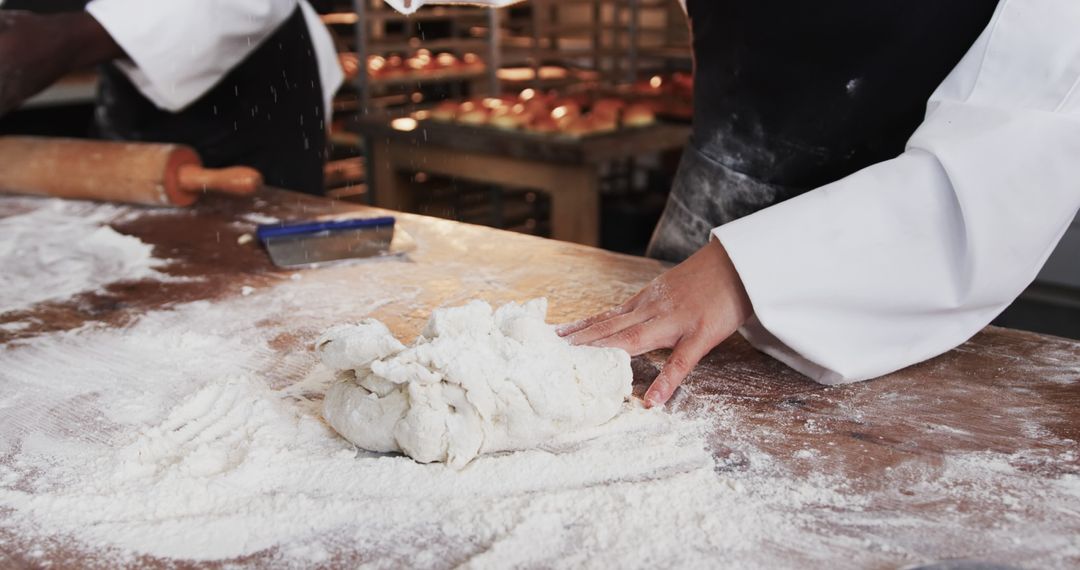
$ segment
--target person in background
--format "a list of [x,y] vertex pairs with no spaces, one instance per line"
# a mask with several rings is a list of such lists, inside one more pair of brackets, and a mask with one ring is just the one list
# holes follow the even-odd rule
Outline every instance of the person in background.
[[344,79],[328,32],[307,2],[294,0],[180,0],[148,2],[140,0],[92,0],[81,10],[50,14],[0,10],[0,115],[7,112],[69,72],[100,64],[101,75],[94,119],[99,134],[108,139],[179,143],[193,146],[208,167],[248,165],[260,170],[267,184],[313,194],[323,194],[323,172],[331,97]]
[[957,3],[923,0],[889,3],[850,0],[804,3],[769,0],[687,0],[695,58],[694,131],[649,254],[680,263],[622,305],[560,329],[573,343],[623,348],[632,354],[673,347],[672,355],[644,397],[648,406],[664,404],[703,356],[737,330],[759,349],[823,384],[839,384],[877,377],[950,350],[974,335],[1011,303],[1034,278],[1080,208],[1080,4],[1074,0],[978,0]]

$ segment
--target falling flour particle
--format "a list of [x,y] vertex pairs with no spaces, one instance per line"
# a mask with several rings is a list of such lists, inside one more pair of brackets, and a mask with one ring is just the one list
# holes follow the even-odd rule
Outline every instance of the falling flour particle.
[[325,398],[324,417],[340,434],[363,449],[381,452],[402,452],[423,463],[443,461],[460,468],[480,454],[532,448],[560,434],[605,423],[617,414],[631,391],[632,375],[628,353],[623,350],[573,346],[559,337],[545,321],[547,299],[536,299],[525,304],[509,303],[494,311],[482,301],[434,311],[424,331],[412,346],[403,346],[381,322],[371,319],[330,329],[315,344],[323,364],[340,372],[343,380],[330,388]]

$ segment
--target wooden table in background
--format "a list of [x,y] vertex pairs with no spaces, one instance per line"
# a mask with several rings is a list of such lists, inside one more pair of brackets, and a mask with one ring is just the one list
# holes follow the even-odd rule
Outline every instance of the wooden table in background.
[[[848,516],[865,517],[866,523],[839,527],[834,512],[816,512],[800,538],[777,536],[767,554],[780,568],[813,566],[797,543],[840,533],[871,537],[888,548],[851,547],[831,554],[848,567],[895,568],[911,562],[913,554],[924,559],[972,556],[1021,566],[1042,567],[1051,554],[1080,566],[1080,517],[1071,507],[1041,503],[1015,505],[1003,499],[1030,483],[1076,481],[1080,471],[1080,342],[991,327],[942,356],[876,380],[836,388],[816,384],[760,353],[736,335],[717,348],[696,369],[672,407],[691,411],[711,402],[710,414],[723,414],[725,421],[714,420],[710,445],[721,473],[746,472],[761,460],[812,484],[822,474],[845,482],[836,492],[862,500]],[[289,220],[342,212],[370,214],[376,210],[278,191],[268,191],[253,199],[236,201],[210,196],[194,210],[133,210],[113,227],[155,246],[156,254],[173,261],[165,270],[174,276],[199,278],[122,284],[66,301],[39,305],[25,313],[0,315],[0,324],[20,320],[31,323],[26,328],[0,327],[0,342],[32,342],[40,334],[73,329],[91,321],[119,328],[148,312],[195,300],[219,301],[239,295],[241,286],[278,283],[292,272],[275,269],[259,247],[236,240],[247,229],[236,222],[250,212]],[[429,310],[403,310],[403,306],[433,307],[479,296],[495,303],[547,295],[551,303],[550,320],[560,322],[590,314],[626,298],[665,268],[660,263],[582,246],[412,215],[400,215],[399,224],[416,237],[421,247],[410,256],[410,266],[435,276],[429,283],[401,283],[418,297],[403,305],[393,298],[374,312],[402,338],[419,331]],[[98,560],[60,550],[32,559],[33,542],[0,528],[0,567],[103,567],[109,559]],[[979,453],[998,454],[1009,470],[993,488],[949,480],[949,461]],[[1015,523],[1016,516],[1073,539],[1073,544],[987,543],[983,533]],[[307,349],[317,332],[297,321],[295,337],[278,339],[270,348],[281,354]],[[635,360],[636,390],[640,392],[663,357],[662,353]],[[373,267],[362,264],[334,270],[338,280],[346,270],[361,284]],[[0,218],[17,213],[25,202],[0,197]],[[302,281],[318,285],[324,270],[307,270]],[[964,524],[943,523],[946,513],[962,513]],[[883,514],[904,524],[874,526]],[[740,454],[735,443],[753,446],[754,455]],[[395,265],[381,270],[395,279]]]
[[607,161],[679,149],[687,143],[689,126],[663,123],[577,139],[565,137],[425,121],[412,131],[395,130],[387,117],[365,117],[356,122],[356,128],[365,137],[369,182],[375,206],[404,211],[413,210],[416,200],[411,182],[411,173],[423,172],[485,183],[540,190],[551,197],[551,232],[554,239],[589,245],[598,245],[600,232],[600,166]]

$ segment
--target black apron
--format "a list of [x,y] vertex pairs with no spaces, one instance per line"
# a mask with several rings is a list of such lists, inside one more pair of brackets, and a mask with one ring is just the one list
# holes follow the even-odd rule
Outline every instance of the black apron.
[[926,101],[987,25],[998,0],[871,2],[863,0],[824,0],[813,3],[769,0],[687,0],[695,63],[692,139],[685,150],[666,207],[648,248],[648,256],[679,262],[707,243],[711,229],[903,153],[906,141],[923,119]]
[[268,185],[314,194],[323,194],[323,167],[326,149],[326,131],[323,96],[315,53],[302,12],[298,7],[291,17],[208,92],[183,110],[174,113],[162,110],[141,94],[125,75],[112,64],[102,65],[102,77],[95,118],[99,134],[105,138],[125,140],[181,143],[195,147],[207,167],[246,165],[259,169]]

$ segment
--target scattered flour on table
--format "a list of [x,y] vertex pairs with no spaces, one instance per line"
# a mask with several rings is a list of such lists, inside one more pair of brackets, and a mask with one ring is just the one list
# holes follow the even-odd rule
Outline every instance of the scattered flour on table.
[[[834,491],[800,485],[771,489],[759,498],[748,495],[742,482],[717,474],[700,422],[624,403],[612,421],[549,440],[534,449],[480,456],[458,471],[443,464],[420,464],[407,457],[359,451],[322,422],[319,395],[337,380],[333,371],[317,363],[314,353],[271,350],[266,343],[295,331],[295,321],[313,327],[296,345],[308,345],[336,320],[369,314],[385,304],[386,290],[397,281],[372,277],[361,292],[350,279],[334,285],[292,280],[220,303],[194,302],[147,314],[125,330],[91,325],[0,347],[0,478],[0,544],[23,553],[29,536],[38,551],[72,548],[85,550],[87,567],[138,566],[138,555],[200,560],[231,559],[261,552],[263,566],[307,567],[359,549],[372,567],[440,568],[462,564],[479,568],[511,565],[581,567],[700,564],[705,560],[747,560],[775,533],[797,528],[790,510],[841,500]],[[282,322],[267,320],[254,332],[250,325],[268,315],[288,315]],[[785,505],[769,510],[763,501]]]
[[[93,324],[0,347],[0,549],[45,562],[54,554],[76,552],[81,566],[95,568],[142,567],[142,555],[191,560],[232,560],[228,567],[286,567],[361,566],[378,568],[513,567],[691,567],[774,568],[782,560],[801,567],[897,567],[935,555],[999,557],[1040,567],[1068,567],[1077,557],[1075,514],[1080,511],[1080,487],[1076,476],[1032,478],[1029,470],[1076,461],[1076,456],[1026,457],[987,452],[948,458],[938,470],[900,463],[874,493],[834,471],[826,444],[801,463],[821,468],[795,473],[760,447],[783,435],[757,429],[746,411],[722,398],[679,396],[703,407],[689,416],[644,410],[627,403],[610,422],[547,441],[535,449],[478,456],[460,471],[395,455],[358,451],[322,421],[320,396],[338,380],[311,352],[301,351],[334,324],[376,313],[385,321],[402,314],[418,324],[430,311],[422,291],[400,283],[439,281],[425,265],[393,262],[372,265],[359,288],[353,271],[320,270],[318,279],[289,280],[214,303],[196,302],[147,313],[125,329]],[[444,301],[455,305],[482,290],[495,299],[509,289],[496,274],[468,286],[446,279]],[[945,534],[969,550],[927,553],[926,548]],[[923,506],[921,517],[906,516],[895,507],[915,503]],[[989,529],[981,520],[989,511],[997,522]]]
[[[29,484],[29,490],[0,490],[0,501],[52,531],[72,533],[89,543],[168,557],[206,559],[234,557],[293,542],[306,543],[332,538],[361,544],[373,558],[391,566],[424,554],[423,545],[435,548],[416,566],[438,566],[480,555],[501,563],[506,557],[477,547],[502,543],[509,554],[539,563],[546,557],[570,554],[582,540],[598,541],[601,548],[623,547],[657,563],[678,553],[684,541],[635,544],[653,524],[689,517],[699,525],[692,536],[702,547],[737,551],[748,533],[731,534],[720,513],[704,513],[694,502],[731,502],[736,495],[712,473],[710,458],[699,441],[661,414],[632,409],[611,424],[579,436],[552,442],[543,449],[478,459],[462,472],[440,465],[421,465],[407,458],[360,454],[302,406],[250,379],[239,378],[206,385],[173,408],[162,421],[145,429],[129,443],[119,447],[91,446],[76,451],[31,438],[21,453],[42,463],[62,454],[73,469],[56,471]],[[539,544],[530,527],[570,526],[569,531],[549,535],[557,544]]]
[[162,276],[155,270],[166,263],[152,256],[152,246],[134,237],[121,234],[106,225],[122,211],[114,206],[56,199],[26,199],[36,206],[29,211],[0,219],[0,295],[0,313],[23,310],[41,302],[65,299],[77,294],[96,290],[113,283],[138,280]]
[[15,322],[0,323],[0,331],[9,332],[17,332],[25,329],[31,326],[31,323],[26,321],[13,321]]
[[281,222],[280,218],[256,212],[247,212],[240,215],[240,219],[246,222],[257,225],[267,225]]
[[632,377],[629,354],[619,349],[573,346],[556,334],[553,326],[546,323],[547,299],[539,298],[524,304],[508,303],[495,310],[483,301],[435,310],[419,338],[406,348],[382,322],[371,318],[354,325],[339,325],[322,334],[315,346],[323,363],[343,377],[327,391],[323,415],[332,427],[362,449],[380,452],[403,452],[421,463],[445,462],[459,469],[480,454],[527,449],[560,435],[603,424],[615,416],[631,393]]

